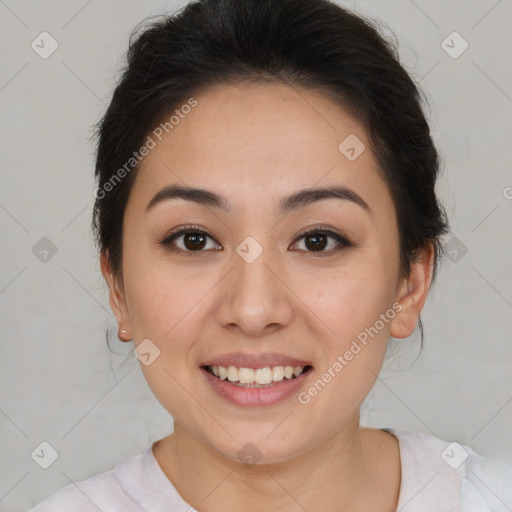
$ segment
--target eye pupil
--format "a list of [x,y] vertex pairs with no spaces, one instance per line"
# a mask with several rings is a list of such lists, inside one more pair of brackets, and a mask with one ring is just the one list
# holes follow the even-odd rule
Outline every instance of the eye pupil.
[[[314,251],[319,251],[323,250],[326,246],[327,238],[325,234],[311,234],[306,237],[306,247]],[[313,243],[312,245],[307,242],[311,240],[312,239]]]
[[[206,238],[203,234],[197,233],[185,233],[184,236],[184,244],[187,249],[192,250],[197,249],[201,249],[204,247]],[[200,240],[199,242],[198,244],[198,240]]]

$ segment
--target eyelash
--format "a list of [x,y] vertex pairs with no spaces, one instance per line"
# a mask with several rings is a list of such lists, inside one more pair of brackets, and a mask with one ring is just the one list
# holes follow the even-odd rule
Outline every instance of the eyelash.
[[[301,252],[310,253],[316,256],[328,256],[336,253],[346,248],[353,247],[355,244],[345,235],[332,230],[329,228],[320,226],[310,230],[308,230],[299,234],[295,240],[294,244],[300,240],[310,235],[322,233],[321,234],[327,235],[337,241],[342,247],[337,248],[326,251],[299,251]],[[207,251],[201,250],[196,251],[184,250],[176,247],[171,243],[182,235],[192,233],[205,235],[215,241],[214,237],[196,225],[189,225],[183,227],[176,231],[168,235],[158,243],[173,252],[184,254],[188,256],[193,256]]]

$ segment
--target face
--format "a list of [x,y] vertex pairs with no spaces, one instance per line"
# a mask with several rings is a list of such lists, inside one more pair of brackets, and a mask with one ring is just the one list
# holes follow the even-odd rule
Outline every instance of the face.
[[[405,320],[410,288],[399,282],[399,240],[394,206],[361,123],[319,93],[283,85],[262,84],[247,86],[222,85],[209,88],[196,96],[197,105],[168,132],[163,134],[142,162],[126,207],[123,228],[123,283],[111,289],[111,303],[121,326],[128,330],[141,351],[149,354],[141,367],[154,395],[184,429],[207,445],[235,461],[252,442],[263,462],[285,461],[313,449],[358,421],[359,407],[377,378],[390,334],[400,338],[414,330]],[[306,367],[302,374],[261,386],[242,386],[233,379],[280,377],[279,366]],[[173,185],[207,190],[211,195],[159,194],[161,190]],[[229,370],[226,380],[212,375],[210,366],[243,367],[249,372]],[[287,199],[305,190],[336,188],[338,193],[306,195],[300,200]],[[349,135],[353,144],[338,148]]]

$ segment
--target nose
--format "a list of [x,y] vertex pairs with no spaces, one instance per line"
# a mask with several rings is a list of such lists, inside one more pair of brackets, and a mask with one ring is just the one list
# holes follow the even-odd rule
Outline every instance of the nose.
[[293,313],[293,293],[286,284],[286,278],[284,272],[279,270],[277,263],[268,261],[265,249],[252,263],[245,260],[236,253],[233,255],[234,267],[225,278],[221,292],[221,301],[217,310],[218,321],[222,327],[240,331],[249,336],[259,337],[276,331],[290,324]]

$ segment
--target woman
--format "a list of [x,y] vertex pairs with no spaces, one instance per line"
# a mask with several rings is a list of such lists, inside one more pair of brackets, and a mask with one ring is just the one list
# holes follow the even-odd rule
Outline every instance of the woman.
[[202,0],[189,4],[178,14],[154,23],[130,44],[127,68],[99,127],[94,220],[103,274],[109,286],[111,307],[118,320],[120,340],[133,343],[147,382],[175,422],[174,433],[151,444],[141,456],[124,458],[115,469],[62,489],[32,510],[215,511],[403,511],[508,510],[496,490],[504,481],[504,468],[488,467],[471,448],[423,434],[359,427],[359,407],[377,379],[390,336],[405,339],[415,330],[442,252],[441,236],[448,231],[446,217],[434,190],[440,163],[420,103],[420,92],[398,61],[396,50],[381,37],[372,23],[326,0]]

